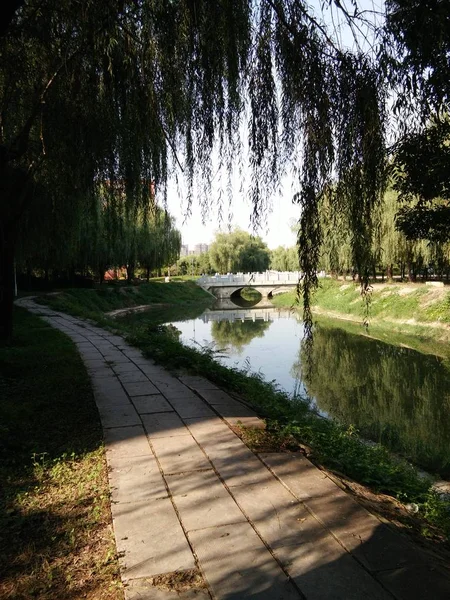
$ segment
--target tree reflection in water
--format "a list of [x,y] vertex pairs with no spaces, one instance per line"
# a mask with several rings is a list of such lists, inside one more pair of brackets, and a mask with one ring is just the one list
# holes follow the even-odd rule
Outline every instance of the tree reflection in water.
[[343,423],[356,425],[363,436],[382,443],[395,451],[401,452],[415,462],[444,476],[450,475],[450,372],[443,359],[435,356],[422,354],[417,351],[348,333],[342,329],[318,326],[314,333],[313,359],[315,367],[312,373],[302,372],[301,363],[305,364],[304,350],[300,351],[300,361],[294,365],[297,377],[304,379],[308,394],[316,399],[318,407]]
[[231,321],[224,320],[213,322],[211,328],[211,334],[218,347],[230,350],[240,355],[247,344],[248,344],[256,337],[262,338],[272,322],[270,321],[257,320]]

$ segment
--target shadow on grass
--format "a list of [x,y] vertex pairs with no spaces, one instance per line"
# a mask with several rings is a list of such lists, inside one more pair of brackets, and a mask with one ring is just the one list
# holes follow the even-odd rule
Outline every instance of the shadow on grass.
[[122,593],[118,588],[117,570],[111,533],[108,528],[109,510],[108,486],[103,454],[102,431],[88,375],[75,346],[67,337],[18,307],[15,313],[14,342],[0,348],[0,475],[2,486],[0,521],[0,570],[2,574],[0,596],[15,598],[66,598],[95,597],[95,588],[101,589],[102,598],[119,599]]

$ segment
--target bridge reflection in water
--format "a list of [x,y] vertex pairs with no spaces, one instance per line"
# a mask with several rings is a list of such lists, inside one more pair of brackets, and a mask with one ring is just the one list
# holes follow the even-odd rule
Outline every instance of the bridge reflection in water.
[[204,312],[200,318],[204,323],[227,320],[231,322],[240,321],[266,321],[264,322],[272,321],[283,318],[292,318],[292,313],[286,309],[262,308],[258,307],[259,308],[243,309],[213,310]]

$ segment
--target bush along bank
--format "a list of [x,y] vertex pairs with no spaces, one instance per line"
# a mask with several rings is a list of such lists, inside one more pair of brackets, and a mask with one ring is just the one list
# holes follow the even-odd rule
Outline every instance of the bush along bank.
[[[450,540],[450,518],[449,505],[432,490],[430,481],[418,475],[416,469],[405,461],[392,456],[386,449],[378,445],[368,445],[360,440],[354,428],[345,428],[335,422],[323,419],[306,400],[299,398],[293,399],[273,385],[264,381],[259,375],[224,367],[216,360],[217,354],[209,348],[196,350],[182,345],[179,341],[179,333],[176,327],[160,325],[160,315],[152,323],[152,312],[148,313],[145,320],[119,319],[115,321],[106,317],[97,309],[95,320],[101,324],[107,324],[159,363],[176,371],[185,371],[206,376],[223,388],[236,393],[255,408],[257,412],[267,419],[269,433],[282,444],[285,439],[293,439],[311,447],[315,461],[376,491],[388,494],[404,502],[417,505],[422,519],[421,526],[423,535]],[[83,312],[83,301],[80,295],[77,310]],[[87,310],[85,316],[93,318],[93,312]],[[181,303],[179,309],[184,310]]]

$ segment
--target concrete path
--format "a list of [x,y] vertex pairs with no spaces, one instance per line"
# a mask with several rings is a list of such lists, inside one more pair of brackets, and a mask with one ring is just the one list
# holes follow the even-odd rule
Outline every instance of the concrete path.
[[[237,600],[241,599],[268,600],[416,600],[442,600],[450,598],[450,580],[447,573],[434,566],[430,557],[368,512],[304,457],[280,453],[254,455],[229,427],[239,422],[251,427],[264,426],[256,414],[202,377],[174,377],[116,336],[86,322],[34,304],[29,298],[18,302],[73,338],[92,378],[96,400],[104,430],[112,498],[112,517],[127,600]],[[204,577],[204,588],[195,583]],[[178,591],[169,588],[178,581]]]

